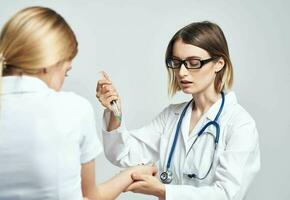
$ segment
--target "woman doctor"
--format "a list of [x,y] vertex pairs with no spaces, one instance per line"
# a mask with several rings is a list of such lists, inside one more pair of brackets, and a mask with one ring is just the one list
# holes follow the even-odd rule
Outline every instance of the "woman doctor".
[[129,186],[126,190],[135,192],[153,195],[166,200],[184,199],[191,200],[241,200],[245,197],[250,184],[260,168],[260,157],[258,135],[255,122],[252,118],[238,102],[234,92],[230,91],[233,80],[233,69],[230,58],[226,39],[220,27],[213,23],[205,21],[190,24],[181,29],[173,36],[167,48],[165,60],[169,76],[169,91],[172,96],[180,90],[191,96],[192,100],[188,102],[168,106],[149,124],[137,130],[127,130],[124,120],[120,120],[113,115],[111,101],[117,101],[120,109],[120,98],[108,77],[99,80],[97,88],[97,99],[107,108],[104,113],[104,123],[103,138],[106,157],[114,164],[122,167],[159,161],[160,178],[148,175],[133,174],[134,183]]

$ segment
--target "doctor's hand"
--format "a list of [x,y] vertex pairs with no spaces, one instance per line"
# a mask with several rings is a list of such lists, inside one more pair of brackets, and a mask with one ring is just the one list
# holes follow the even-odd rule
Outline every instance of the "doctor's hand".
[[164,184],[162,184],[156,176],[140,174],[133,173],[132,176],[131,176],[134,181],[131,185],[130,184],[126,190],[126,192],[129,191],[136,193],[140,193],[149,195],[153,195],[160,198],[161,199],[165,199],[165,188]]
[[[96,96],[100,103],[105,107],[110,110],[111,110],[111,114],[109,123],[108,124],[107,131],[111,131],[118,128],[120,125],[122,113],[121,112],[121,103],[120,98],[117,92],[108,76],[105,72],[100,72],[101,77],[100,78],[97,83],[96,94]],[[114,109],[116,114],[114,114]],[[115,110],[114,108],[115,105]]]
[[109,109],[109,110],[113,111],[113,109],[111,103],[114,99],[117,102],[119,110],[120,108],[120,98],[108,75],[103,71],[101,72],[100,73],[100,78],[97,83],[96,94],[96,96],[99,101],[104,107]]
[[133,181],[134,181],[132,176],[136,174],[137,175],[146,175],[155,176],[157,174],[158,170],[159,169],[155,166],[157,165],[137,165],[139,166],[129,167],[131,168],[127,169],[131,171],[131,177]]

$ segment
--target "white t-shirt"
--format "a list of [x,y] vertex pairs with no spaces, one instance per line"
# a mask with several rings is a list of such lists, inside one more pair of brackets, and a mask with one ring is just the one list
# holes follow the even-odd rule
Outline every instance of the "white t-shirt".
[[2,88],[0,92],[0,200],[78,200],[82,199],[81,185],[81,164],[93,160],[102,150],[102,146],[97,138],[93,108],[85,99],[70,92],[57,92],[49,88],[44,82],[37,78],[26,76],[19,77],[13,76],[2,78]]

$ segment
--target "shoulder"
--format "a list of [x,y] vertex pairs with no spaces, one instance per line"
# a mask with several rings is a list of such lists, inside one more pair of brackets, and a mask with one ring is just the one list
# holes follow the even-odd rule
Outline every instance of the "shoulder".
[[224,141],[227,146],[228,150],[232,149],[240,151],[251,151],[255,150],[259,142],[259,134],[256,125],[255,121],[253,118],[241,105],[238,104],[234,106],[231,118],[230,118],[225,134]]
[[255,122],[253,118],[249,113],[248,111],[247,111],[238,103],[237,98],[234,92],[229,92],[225,97],[225,102],[224,111],[222,111],[222,118],[224,118],[224,120],[222,121],[226,122],[227,125],[231,126],[239,124],[245,124],[249,123],[254,124]]
[[182,103],[174,104],[170,104],[166,107],[164,108],[162,112],[168,114],[179,114],[184,108],[188,103],[189,102],[184,102]]
[[229,125],[242,124],[255,124],[255,121],[248,111],[247,111],[239,104],[237,104],[233,106],[232,114],[231,118],[229,122]]
[[170,104],[163,109],[159,115],[159,117],[160,117],[166,121],[170,119],[170,118],[174,118],[175,120],[175,116],[179,116],[179,115],[187,104],[189,102],[183,102],[185,103],[171,104]]
[[89,101],[85,98],[72,92],[68,92],[60,91],[58,92],[52,91],[49,93],[49,97],[48,97],[53,107],[57,108],[60,110],[65,110],[69,111],[70,114],[72,111],[77,114],[92,112],[93,109],[92,106]]
[[232,92],[227,95],[228,99],[226,110],[229,121],[228,122],[229,126],[239,125],[248,124],[255,124],[255,122],[253,118],[247,110],[242,106],[238,103],[236,96],[234,92]]
[[178,113],[182,111],[189,102],[181,102],[183,103],[171,104],[167,107],[170,111],[174,112],[178,112]]
[[255,121],[249,112],[236,101],[232,101],[226,108],[223,122],[225,123],[224,125],[227,130],[228,130],[227,139],[231,138],[232,135],[236,134],[240,134],[246,136],[252,136],[257,134],[256,124]]
[[234,95],[233,93],[232,96],[229,96],[227,106],[225,103],[225,112],[226,113],[222,114],[221,126],[223,126],[225,131],[224,131],[222,135],[224,135],[224,143],[228,145],[230,141],[234,142],[231,144],[243,144],[243,148],[242,149],[246,148],[246,147],[250,149],[254,148],[254,146],[258,141],[258,132],[257,130],[255,121],[249,112],[242,106],[238,103]]

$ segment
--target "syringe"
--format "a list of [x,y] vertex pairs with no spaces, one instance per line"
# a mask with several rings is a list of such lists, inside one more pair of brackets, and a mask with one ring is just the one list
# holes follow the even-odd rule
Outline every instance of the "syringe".
[[121,113],[118,107],[117,102],[118,101],[114,100],[110,102],[110,103],[112,107],[115,118],[120,122],[121,122],[121,117],[122,119]]
[[[120,109],[119,109],[118,105],[117,100],[112,100],[110,103],[110,104],[112,108],[112,110],[116,119],[120,122],[121,122],[121,118],[122,118]],[[110,81],[109,77],[108,76],[105,72],[102,71],[98,73],[100,74],[100,79],[106,79]]]

